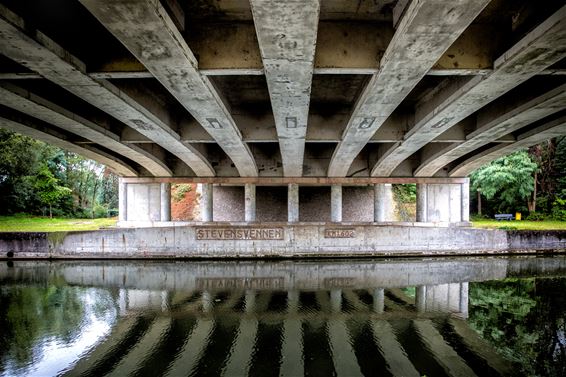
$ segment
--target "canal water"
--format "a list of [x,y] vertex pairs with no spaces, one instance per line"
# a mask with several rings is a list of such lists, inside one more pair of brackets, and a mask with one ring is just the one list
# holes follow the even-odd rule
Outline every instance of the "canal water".
[[362,376],[521,376],[566,376],[566,256],[501,258],[497,257],[371,260],[195,262],[71,261],[50,262],[4,261],[0,265],[0,376]]

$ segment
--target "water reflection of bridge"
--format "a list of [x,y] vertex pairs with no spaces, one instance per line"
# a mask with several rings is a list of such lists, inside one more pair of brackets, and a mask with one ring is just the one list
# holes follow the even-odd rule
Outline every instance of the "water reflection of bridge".
[[512,373],[510,364],[505,361],[468,326],[465,320],[468,308],[468,281],[480,281],[519,276],[563,275],[566,271],[565,258],[476,258],[426,261],[348,261],[320,262],[158,263],[83,263],[32,264],[24,262],[0,269],[0,281],[35,279],[55,279],[76,285],[103,286],[113,290],[120,316],[111,333],[70,370],[67,375],[126,375],[135,370],[137,374],[200,375],[211,370],[220,375],[360,375],[507,375]]

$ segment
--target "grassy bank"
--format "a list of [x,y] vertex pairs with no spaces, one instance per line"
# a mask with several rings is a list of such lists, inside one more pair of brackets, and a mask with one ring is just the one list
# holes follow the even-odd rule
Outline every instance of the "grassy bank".
[[51,219],[43,217],[4,216],[3,216],[0,216],[0,232],[16,232],[20,231],[29,232],[46,232],[65,231],[96,230],[102,228],[115,226],[117,220],[114,218],[82,219],[55,218]]
[[566,230],[566,222],[560,221],[507,221],[485,220],[479,220],[477,221],[472,221],[474,227],[479,228],[493,229],[524,230]]

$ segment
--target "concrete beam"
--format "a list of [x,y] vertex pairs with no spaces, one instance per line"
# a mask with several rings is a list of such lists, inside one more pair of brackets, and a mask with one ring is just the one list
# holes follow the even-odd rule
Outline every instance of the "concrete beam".
[[282,158],[284,177],[302,176],[306,133],[310,100],[320,5],[319,0],[293,0],[282,2],[274,0],[251,0],[251,6],[272,107]]
[[156,156],[135,145],[122,143],[118,135],[96,123],[84,118],[18,86],[0,81],[0,104],[29,115],[96,143],[125,157],[137,163],[154,176],[169,177],[173,174],[161,157]]
[[566,6],[564,6],[543,22],[497,59],[494,65],[494,71],[486,77],[476,77],[448,88],[434,99],[417,104],[415,114],[415,124],[406,135],[404,141],[393,146],[378,160],[371,172],[372,176],[390,176],[397,166],[428,143],[465,118],[528,79],[566,57]]
[[374,75],[357,102],[351,117],[331,160],[327,175],[335,177],[346,176],[352,162],[365,145],[410,92],[487,4],[488,0],[476,1],[460,0],[456,1],[414,1],[407,6],[396,32],[382,59],[379,72]]
[[21,18],[0,4],[0,34],[4,42],[0,50],[4,55],[34,71],[77,96],[102,110],[151,139],[156,143],[176,156],[190,167],[197,176],[214,176],[214,170],[206,160],[195,149],[180,142],[178,134],[152,112],[135,101],[108,81],[91,79],[86,73],[85,64],[80,61],[55,43],[39,31],[29,29],[29,25]]
[[152,0],[133,0],[116,2],[107,0],[81,0],[81,2],[112,34],[124,44],[130,51],[193,116],[211,135],[233,161],[241,176],[257,176],[258,172],[253,156],[247,145],[243,142],[241,134],[228,110],[208,78],[198,72],[196,59],[168,14],[160,3]]
[[[484,110],[476,116],[477,120],[476,130],[468,135],[465,142],[459,143],[453,143],[430,156],[416,169],[414,175],[419,177],[432,176],[443,167],[473,151],[510,133],[518,130],[536,121],[544,118],[565,108],[566,104],[566,83],[548,92],[526,101],[520,100],[512,106],[506,107],[504,112],[491,117]],[[504,106],[497,106],[495,111],[499,111]]]
[[58,132],[48,125],[33,121],[31,118],[8,117],[3,111],[0,115],[0,127],[34,138],[93,160],[105,165],[119,175],[124,176],[135,177],[139,175],[136,169],[126,162],[117,157],[111,155],[90,145],[78,145],[69,141],[68,137]]
[[[143,177],[141,178],[124,178],[124,182],[129,183],[159,183],[163,182],[176,183],[228,184],[231,185],[237,185],[252,184],[268,186],[301,185],[321,186],[338,185],[347,185],[352,186],[382,184],[390,183],[395,184],[423,183],[440,184],[459,184],[467,182],[467,178],[425,177],[427,178],[407,177],[303,177],[185,177],[159,178]],[[292,192],[296,189],[292,187]]]
[[459,164],[450,171],[448,175],[451,177],[465,177],[482,166],[494,160],[517,151],[524,149],[542,142],[551,138],[566,135],[566,116],[562,116],[547,123],[522,134],[517,137],[517,142],[509,144],[500,144],[488,149],[469,158]]

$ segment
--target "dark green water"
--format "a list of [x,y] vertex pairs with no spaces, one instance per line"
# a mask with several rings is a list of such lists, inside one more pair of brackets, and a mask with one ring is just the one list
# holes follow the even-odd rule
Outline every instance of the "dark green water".
[[533,376],[566,376],[566,257],[522,258],[485,258],[244,262],[39,262],[13,261],[0,263],[0,376],[161,376],[301,376],[474,376],[518,375]]

